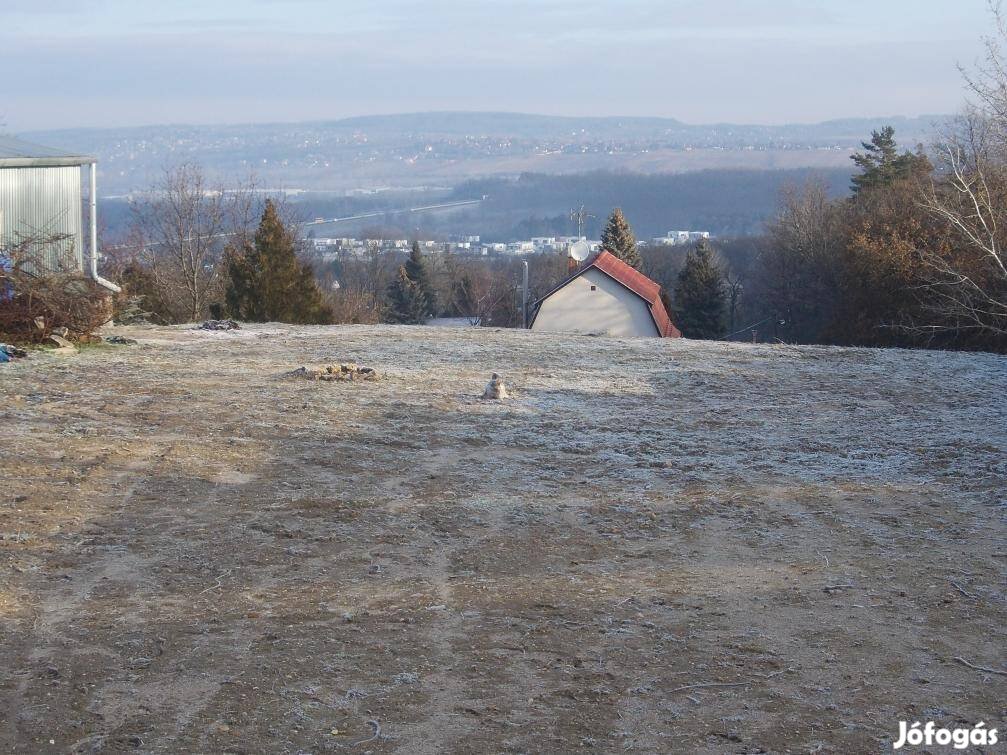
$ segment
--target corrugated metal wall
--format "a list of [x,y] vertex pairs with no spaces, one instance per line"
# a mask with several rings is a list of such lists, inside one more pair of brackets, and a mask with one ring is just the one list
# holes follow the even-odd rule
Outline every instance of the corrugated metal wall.
[[48,270],[66,269],[67,265],[74,265],[78,270],[83,268],[84,237],[82,223],[81,167],[67,167],[17,168],[0,168],[0,249],[10,248],[25,236],[42,239],[65,235],[66,239],[57,244],[48,244],[39,249]]

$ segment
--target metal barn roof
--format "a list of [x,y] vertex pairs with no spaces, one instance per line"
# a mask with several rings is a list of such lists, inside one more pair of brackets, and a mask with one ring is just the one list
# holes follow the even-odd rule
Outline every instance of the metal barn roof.
[[10,136],[0,135],[0,168],[36,167],[73,166],[83,165],[95,162],[94,158],[88,156],[69,154],[65,151],[44,146],[21,140]]

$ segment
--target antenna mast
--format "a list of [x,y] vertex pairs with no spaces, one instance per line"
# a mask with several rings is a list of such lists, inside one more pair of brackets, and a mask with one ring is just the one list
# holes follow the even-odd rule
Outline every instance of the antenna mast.
[[584,226],[587,219],[596,217],[596,216],[587,212],[583,204],[577,209],[572,209],[569,216],[571,220],[577,224],[578,238],[584,238]]

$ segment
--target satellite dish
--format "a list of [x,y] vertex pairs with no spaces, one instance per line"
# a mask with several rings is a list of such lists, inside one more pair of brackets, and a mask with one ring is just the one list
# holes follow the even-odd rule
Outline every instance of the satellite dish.
[[585,240],[580,240],[571,244],[568,249],[568,254],[570,258],[578,262],[582,262],[589,257],[591,250],[591,245]]

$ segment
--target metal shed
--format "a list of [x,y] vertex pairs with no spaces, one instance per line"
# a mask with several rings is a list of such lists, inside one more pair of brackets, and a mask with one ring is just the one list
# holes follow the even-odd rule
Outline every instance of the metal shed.
[[[27,238],[42,239],[60,238],[58,243],[44,244],[41,273],[72,268],[87,273],[105,288],[115,291],[119,288],[100,277],[97,270],[98,259],[96,209],[96,160],[92,157],[72,154],[0,134],[0,254]],[[84,224],[82,170],[85,165],[89,168],[87,229]]]

